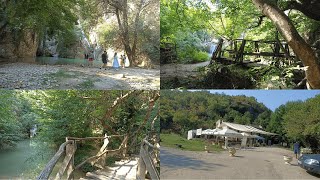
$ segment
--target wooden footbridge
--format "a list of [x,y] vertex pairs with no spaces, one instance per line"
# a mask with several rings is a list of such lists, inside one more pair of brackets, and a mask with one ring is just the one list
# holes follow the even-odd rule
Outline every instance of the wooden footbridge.
[[[107,136],[103,137],[89,137],[83,138],[67,137],[65,142],[61,145],[59,149],[41,172],[37,179],[39,180],[46,179],[74,179],[74,171],[78,169],[87,162],[101,169],[94,172],[88,172],[83,179],[113,179],[117,180],[128,179],[137,179],[141,180],[148,179],[160,180],[159,171],[156,166],[159,165],[159,154],[160,150],[157,142],[155,146],[149,142],[147,137],[143,139],[140,145],[140,155],[133,157],[127,157],[127,152],[128,135],[117,135]],[[104,140],[103,146],[100,149],[96,155],[89,158],[77,165],[74,164],[74,156],[77,149],[77,141],[86,141],[88,140]],[[118,155],[122,156],[122,160],[115,163],[115,165],[111,167],[106,167],[105,161],[107,156],[112,156],[114,155]],[[110,150],[108,149],[109,139],[115,138],[113,137],[123,138],[121,145],[116,149]],[[58,161],[64,154],[64,158],[62,164],[56,175],[52,176],[51,174]]]
[[[258,41],[252,40],[238,39],[232,40],[228,42],[229,45],[225,48],[223,48],[224,43],[224,39],[219,39],[216,49],[213,53],[211,59],[210,64],[213,64],[215,62],[219,62],[225,64],[243,64],[252,63],[255,61],[245,61],[244,56],[253,56],[258,59],[263,56],[281,59],[283,59],[287,61],[282,63],[290,64],[294,61],[295,57],[294,53],[290,49],[287,43],[284,41],[276,40],[278,41]],[[228,56],[225,55],[228,54]]]

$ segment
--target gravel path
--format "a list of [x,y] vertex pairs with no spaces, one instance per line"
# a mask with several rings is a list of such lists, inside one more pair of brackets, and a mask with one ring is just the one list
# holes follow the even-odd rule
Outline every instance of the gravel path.
[[243,150],[238,150],[235,157],[229,157],[229,153],[225,151],[218,153],[212,153],[198,152],[184,151],[176,149],[161,147],[160,158],[161,166],[160,179],[318,179],[319,177],[308,173],[297,165],[297,159],[292,160],[292,165],[286,165],[283,160],[283,155],[287,154],[293,156],[292,152],[284,149],[272,147],[265,147]]
[[7,89],[144,89],[155,90],[160,88],[160,73],[159,69],[126,68],[122,69],[116,71],[109,67],[107,70],[96,67],[84,67],[73,65],[44,65],[21,63],[14,63],[10,64],[5,64],[0,66],[0,88]]
[[178,77],[182,77],[197,76],[198,69],[199,67],[203,67],[209,65],[210,61],[206,61],[206,62],[197,63],[193,64],[167,64],[161,65],[161,77],[173,77],[177,76]]

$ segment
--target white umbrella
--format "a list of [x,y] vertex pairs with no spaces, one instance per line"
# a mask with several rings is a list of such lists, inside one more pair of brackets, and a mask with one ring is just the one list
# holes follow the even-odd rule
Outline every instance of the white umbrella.
[[243,137],[243,135],[233,130],[229,129],[223,129],[221,130],[220,130],[216,132],[214,132],[214,135],[220,136],[231,137]]

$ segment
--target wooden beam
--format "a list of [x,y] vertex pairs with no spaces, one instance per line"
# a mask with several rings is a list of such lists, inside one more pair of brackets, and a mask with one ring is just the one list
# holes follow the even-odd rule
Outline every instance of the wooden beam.
[[219,40],[217,47],[213,53],[211,59],[210,64],[213,64],[213,61],[217,59],[218,56],[221,51],[223,43],[223,39],[222,38],[220,39]]
[[71,142],[73,141],[68,141],[60,145],[59,149],[56,153],[47,164],[43,170],[42,170],[40,174],[37,178],[39,180],[48,179],[48,178],[50,175],[54,167],[61,156],[65,150],[64,150],[67,144],[73,143]]
[[[64,173],[68,168],[69,170],[69,165],[73,158],[75,151],[74,145],[74,141],[71,142],[73,143],[67,144],[66,149],[66,155],[60,168],[57,174],[56,175],[55,180],[60,180],[62,177]],[[72,169],[71,172],[73,171]]]
[[88,140],[99,139],[103,139],[117,137],[121,137],[126,135],[110,135],[112,136],[102,137],[86,137],[82,138],[72,137],[66,137],[70,140]]
[[242,40],[242,43],[238,52],[237,53],[235,60],[237,63],[238,61],[242,63],[243,61],[243,55],[246,42],[246,40]]
[[147,149],[143,148],[142,149],[141,156],[146,166],[146,168],[150,175],[152,180],[159,180],[160,178],[160,176],[153,162],[153,161],[148,152]]

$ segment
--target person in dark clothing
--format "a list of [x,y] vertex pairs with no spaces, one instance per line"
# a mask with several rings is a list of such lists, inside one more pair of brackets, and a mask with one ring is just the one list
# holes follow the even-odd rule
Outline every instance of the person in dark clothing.
[[106,71],[107,69],[106,70],[107,67],[108,55],[106,51],[104,51],[101,57],[102,57],[102,60],[103,64],[101,68],[100,66],[100,69],[105,68]]
[[295,156],[296,156],[296,160],[297,159],[299,154],[300,154],[300,146],[299,142],[295,142],[297,143],[294,143],[293,147]]

